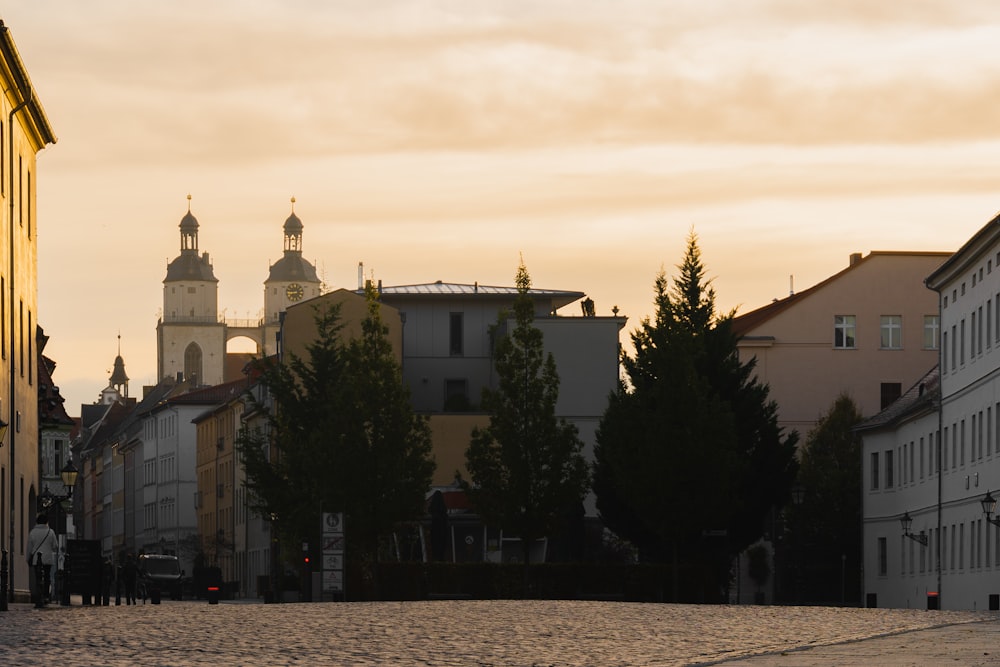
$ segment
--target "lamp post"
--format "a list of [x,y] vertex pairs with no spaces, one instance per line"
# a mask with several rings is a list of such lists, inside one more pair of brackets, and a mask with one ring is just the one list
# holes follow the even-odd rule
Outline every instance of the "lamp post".
[[996,526],[1000,527],[1000,517],[992,517],[996,510],[997,501],[991,494],[989,490],[986,495],[980,500],[982,508],[988,522]]
[[[64,487],[65,493],[61,495],[53,494],[46,485],[38,499],[41,506],[47,513],[51,510],[58,510],[57,528],[65,535],[68,528],[66,524],[66,511],[62,504],[72,498],[73,491],[79,472],[70,460],[61,470],[60,474]],[[56,580],[59,584],[60,599],[62,604],[68,604],[68,584],[64,564],[63,568],[56,570]],[[60,543],[57,555],[57,568],[62,554],[62,544]]]
[[928,536],[922,531],[918,534],[912,534],[910,530],[912,523],[912,519],[907,510],[901,518],[900,516],[900,521],[904,536],[926,547],[928,544]]

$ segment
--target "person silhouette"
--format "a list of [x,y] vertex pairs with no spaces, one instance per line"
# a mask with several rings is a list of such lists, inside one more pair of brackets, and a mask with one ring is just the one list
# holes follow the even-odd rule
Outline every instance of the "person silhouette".
[[49,527],[47,514],[39,513],[36,517],[36,524],[29,533],[27,547],[27,561],[32,575],[29,579],[29,587],[33,601],[36,607],[44,606],[49,600],[51,584],[51,569],[56,560],[58,545],[58,540],[54,531]]

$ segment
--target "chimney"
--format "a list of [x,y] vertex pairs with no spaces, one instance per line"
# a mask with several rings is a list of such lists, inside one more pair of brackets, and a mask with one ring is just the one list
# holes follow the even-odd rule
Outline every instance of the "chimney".
[[849,266],[853,266],[862,260],[862,253],[852,253],[849,258]]
[[361,290],[365,288],[364,279],[364,270],[363,263],[359,261],[358,266],[358,289]]

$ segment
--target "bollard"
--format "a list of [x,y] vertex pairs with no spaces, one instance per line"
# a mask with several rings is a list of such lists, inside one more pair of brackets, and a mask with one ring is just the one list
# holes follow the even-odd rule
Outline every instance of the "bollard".
[[219,586],[208,586],[206,590],[207,594],[206,596],[209,604],[218,604],[219,598]]
[[939,601],[939,596],[937,592],[928,592],[927,597],[927,610],[938,610],[940,602]]
[[152,585],[149,590],[149,595],[151,604],[159,605],[161,601],[161,591],[158,585]]

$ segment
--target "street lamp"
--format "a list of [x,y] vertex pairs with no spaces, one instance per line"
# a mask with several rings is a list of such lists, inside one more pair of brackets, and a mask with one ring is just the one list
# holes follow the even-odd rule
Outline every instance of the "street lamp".
[[900,519],[900,521],[904,536],[909,538],[917,542],[926,547],[928,544],[928,536],[922,531],[916,535],[911,533],[910,530],[912,523],[912,519],[907,510]]
[[997,500],[993,497],[989,491],[988,491],[985,497],[980,501],[982,506],[983,512],[986,516],[987,521],[993,525],[1000,526],[1000,517],[995,518],[992,516],[996,510]]
[[[72,498],[73,491],[79,472],[70,460],[59,473],[64,486],[65,493],[61,495],[53,494],[46,485],[38,499],[41,506],[47,513],[53,509],[58,509],[61,521],[57,520],[57,526],[64,534],[68,531],[65,522],[66,513],[62,504]],[[62,604],[68,604],[68,584],[65,563],[63,568],[57,570],[56,577],[59,584],[60,597]],[[57,567],[58,569],[59,558],[57,553]]]

